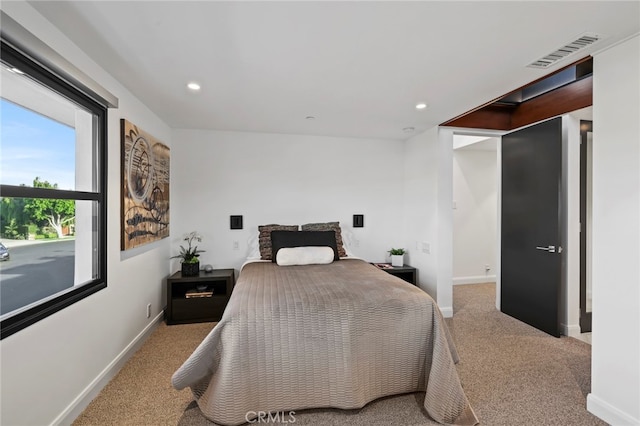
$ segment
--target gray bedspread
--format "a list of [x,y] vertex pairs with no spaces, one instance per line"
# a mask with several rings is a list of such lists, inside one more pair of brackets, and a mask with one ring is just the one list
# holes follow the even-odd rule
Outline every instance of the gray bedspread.
[[380,397],[418,391],[425,391],[424,408],[433,419],[444,424],[474,425],[478,422],[461,386],[455,365],[458,356],[439,309],[431,297],[420,289],[361,260],[339,260],[328,265],[282,266],[264,262],[248,263],[243,269],[221,320],[173,376],[172,383],[177,390],[190,386],[203,415],[221,425],[235,425],[247,422],[247,413],[270,412],[326,407],[349,409],[359,408]]

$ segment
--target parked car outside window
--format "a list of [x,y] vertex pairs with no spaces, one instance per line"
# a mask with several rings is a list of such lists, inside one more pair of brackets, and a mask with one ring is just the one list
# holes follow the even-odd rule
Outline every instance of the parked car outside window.
[[1,243],[0,244],[0,261],[2,261],[9,260],[10,258],[9,250]]

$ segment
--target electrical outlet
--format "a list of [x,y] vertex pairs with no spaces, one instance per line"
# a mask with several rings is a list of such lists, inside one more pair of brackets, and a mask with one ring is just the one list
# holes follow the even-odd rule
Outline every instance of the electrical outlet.
[[488,272],[491,270],[490,266],[489,264],[485,264],[485,271]]
[[149,318],[150,318],[151,314],[151,304],[149,304],[151,303],[147,304],[146,311],[146,317]]
[[239,248],[239,243],[238,241],[234,241],[233,244],[233,250],[238,250]]

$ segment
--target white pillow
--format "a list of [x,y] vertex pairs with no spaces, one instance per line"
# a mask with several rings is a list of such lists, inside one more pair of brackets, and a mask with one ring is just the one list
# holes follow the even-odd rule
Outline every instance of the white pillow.
[[247,241],[247,260],[261,259],[261,256],[259,248],[259,232],[253,232]]
[[321,247],[310,246],[306,247],[289,247],[279,249],[276,256],[276,263],[280,266],[304,265],[315,264],[328,264],[333,262],[334,256],[334,250],[330,247]]
[[341,234],[343,243],[343,247],[345,251],[347,257],[357,257],[353,253],[352,247],[354,246],[354,242],[355,238],[351,230],[345,227],[341,229]]

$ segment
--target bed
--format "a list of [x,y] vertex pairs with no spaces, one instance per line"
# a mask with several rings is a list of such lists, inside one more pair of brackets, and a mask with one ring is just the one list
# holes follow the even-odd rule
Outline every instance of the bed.
[[205,418],[222,425],[244,424],[260,412],[278,412],[327,407],[346,409],[360,408],[379,397],[420,391],[425,392],[424,407],[431,419],[444,424],[475,425],[478,421],[462,389],[455,366],[458,355],[438,307],[431,297],[420,289],[360,259],[348,258],[321,264],[281,266],[271,261],[248,262],[243,267],[221,320],[172,377],[172,384],[177,389],[190,388]]

